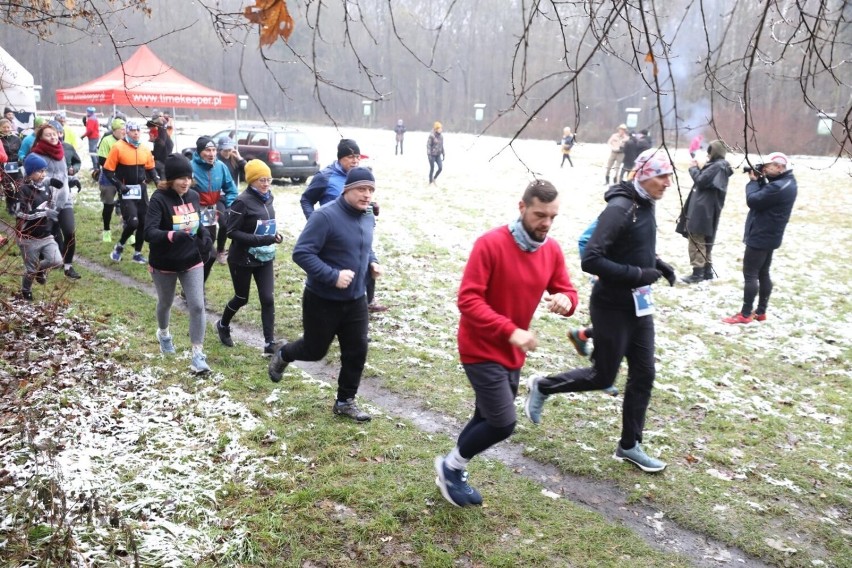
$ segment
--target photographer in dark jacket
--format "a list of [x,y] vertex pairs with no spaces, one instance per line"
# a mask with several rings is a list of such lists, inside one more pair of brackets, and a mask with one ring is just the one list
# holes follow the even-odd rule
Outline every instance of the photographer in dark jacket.
[[729,178],[734,173],[726,159],[726,146],[721,140],[714,140],[708,144],[707,155],[708,161],[700,168],[697,161],[693,159],[688,172],[695,183],[684,205],[675,230],[688,239],[688,251],[693,274],[681,279],[684,283],[691,284],[714,278],[712,263],[712,248],[726,196]]
[[[744,242],[746,246],[743,258],[744,292],[742,309],[738,314],[722,319],[725,324],[748,324],[755,320],[764,322],[769,299],[773,286],[769,272],[774,250],[779,248],[797,196],[797,183],[792,171],[788,169],[789,159],[782,153],[776,152],[769,155],[762,169],[756,168],[749,171],[750,180],[746,187],[746,201],[749,208],[744,231]],[[754,298],[758,296],[758,307],[753,311]]]
[[179,279],[186,298],[190,319],[189,332],[192,348],[191,370],[198,375],[211,371],[203,351],[206,324],[204,302],[204,287],[203,274],[204,262],[212,247],[212,239],[208,231],[202,229],[200,223],[200,199],[198,193],[191,189],[193,178],[192,168],[188,160],[180,154],[172,154],[166,158],[164,165],[165,182],[161,182],[150,199],[144,225],[144,239],[149,242],[149,268],[158,296],[156,311],[158,323],[157,337],[162,354],[174,354],[175,350],[169,326],[171,308],[174,301],[176,284]]
[[665,463],[646,454],[642,447],[645,420],[655,376],[653,303],[651,299],[651,285],[663,276],[672,286],[676,279],[673,268],[658,258],[655,251],[656,241],[655,202],[662,198],[671,181],[673,167],[665,151],[661,149],[648,149],[635,159],[635,179],[612,186],[605,195],[607,204],[589,241],[582,259],[582,271],[598,276],[590,301],[590,314],[595,333],[594,340],[593,366],[544,377],[538,376],[528,379],[529,394],[525,404],[525,414],[534,423],[539,424],[545,400],[552,394],[605,389],[613,385],[623,359],[627,357],[628,373],[624,397],[621,437],[614,454],[615,458],[633,463],[645,472],[657,472],[667,467]]
[[276,217],[271,190],[272,178],[270,167],[260,160],[254,159],[245,164],[245,175],[249,186],[233,202],[226,217],[227,233],[232,242],[228,257],[228,263],[235,295],[227,302],[221,318],[216,324],[219,339],[226,346],[234,346],[231,337],[230,322],[239,310],[248,303],[251,280],[256,282],[261,309],[261,319],[265,345],[264,354],[271,356],[275,348],[274,333],[274,273],[273,266],[276,245],[282,243],[283,237],[277,232]]

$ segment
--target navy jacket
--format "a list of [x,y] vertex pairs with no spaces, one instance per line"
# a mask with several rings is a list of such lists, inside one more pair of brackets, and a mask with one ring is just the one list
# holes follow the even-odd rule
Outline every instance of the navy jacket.
[[773,179],[763,178],[749,182],[746,187],[746,200],[749,210],[745,224],[744,243],[749,247],[761,250],[773,250],[779,248],[797,196],[797,183],[790,169],[781,175]]
[[[372,246],[375,219],[371,207],[363,212],[349,205],[342,196],[336,200],[318,209],[311,214],[293,250],[292,259],[307,273],[306,288],[313,293],[327,300],[346,301],[358,299],[366,295],[366,279],[370,263],[377,262]],[[353,270],[355,274],[353,281],[346,289],[339,289],[335,287],[340,271],[345,269]]]
[[300,204],[304,215],[307,220],[314,211],[315,206],[318,202],[322,206],[335,200],[340,196],[347,176],[347,172],[343,170],[338,160],[337,160],[314,175],[309,185],[303,193],[300,199]]

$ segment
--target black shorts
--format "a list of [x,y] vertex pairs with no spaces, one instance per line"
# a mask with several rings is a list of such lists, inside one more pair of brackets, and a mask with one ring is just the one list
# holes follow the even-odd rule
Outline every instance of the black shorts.
[[475,401],[476,407],[489,425],[500,428],[512,425],[517,421],[515,402],[519,386],[520,374],[520,369],[512,370],[496,363],[487,363],[465,364],[463,366],[475,394]]

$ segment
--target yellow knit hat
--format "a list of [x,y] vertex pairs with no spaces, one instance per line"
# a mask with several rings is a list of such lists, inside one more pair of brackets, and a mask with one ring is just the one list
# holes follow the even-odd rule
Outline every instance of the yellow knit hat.
[[433,126],[433,129],[437,130],[442,128],[442,126],[441,122],[436,121]]
[[259,159],[252,159],[245,164],[245,177],[248,184],[250,185],[260,178],[265,177],[271,177],[271,171],[268,165]]

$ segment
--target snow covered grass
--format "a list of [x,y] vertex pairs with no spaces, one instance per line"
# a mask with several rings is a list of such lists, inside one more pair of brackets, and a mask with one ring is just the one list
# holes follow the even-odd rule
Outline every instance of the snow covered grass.
[[[597,393],[551,398],[541,428],[520,419],[515,437],[531,456],[570,472],[614,481],[635,498],[652,502],[676,521],[739,546],[769,562],[784,566],[841,565],[852,555],[850,391],[852,324],[846,243],[852,236],[850,167],[816,158],[792,157],[801,192],[782,248],[776,253],[772,272],[776,285],[766,322],[731,328],[718,320],[740,310],[744,175],[733,176],[714,257],[719,280],[692,286],[657,287],[657,383],[648,418],[645,446],[670,464],[664,475],[649,476],[610,459],[620,428],[620,401]],[[323,164],[331,160],[339,135],[356,138],[377,176],[380,210],[376,249],[388,273],[378,284],[377,298],[392,309],[372,319],[367,378],[462,421],[471,411],[471,393],[455,356],[455,293],[468,251],[478,234],[513,217],[531,170],[556,183],[562,194],[562,209],[552,234],[562,245],[582,302],[575,317],[568,321],[540,312],[533,324],[542,344],[529,358],[523,376],[584,365],[564,338],[568,329],[587,323],[588,281],[579,269],[575,240],[602,208],[604,147],[581,143],[572,155],[576,168],[560,169],[556,141],[525,141],[499,154],[506,140],[454,134],[448,124],[446,168],[435,187],[426,184],[425,133],[408,132],[405,156],[394,156],[391,131],[305,127],[319,145]],[[213,540],[249,565],[253,555],[280,545],[301,558],[318,558],[317,550],[344,547],[352,566],[384,546],[364,536],[366,526],[400,544],[400,558],[409,558],[407,545],[426,564],[457,557],[462,548],[498,555],[501,542],[480,543],[474,531],[508,531],[497,521],[451,516],[432,502],[429,455],[448,449],[451,440],[434,440],[378,419],[365,428],[347,426],[342,437],[325,415],[331,396],[322,382],[291,365],[284,382],[294,388],[268,390],[261,362],[245,352],[211,346],[210,358],[219,390],[206,393],[214,398],[228,392],[244,402],[264,425],[244,433],[235,426],[210,427],[198,441],[199,453],[214,455],[239,442],[277,463],[252,486],[201,467],[212,478],[200,486],[230,488],[216,506],[249,518],[250,536],[219,535],[217,522],[207,515],[202,498],[191,515],[169,517],[170,522],[208,531],[184,548],[186,563],[209,551]],[[289,252],[304,222],[297,204],[302,187],[277,187],[276,209],[287,234],[277,270],[277,330],[283,338],[299,334],[302,272],[289,261]],[[486,501],[511,524],[542,520],[541,526],[575,530],[562,501],[519,504],[502,483],[518,485],[509,473],[481,460],[471,465],[471,481],[486,493]],[[672,231],[681,205],[674,187],[658,207],[658,253],[682,272],[688,271],[686,240]],[[110,246],[99,242],[99,207],[95,190],[83,192],[78,209],[80,254],[105,263]],[[120,324],[135,349],[151,353],[153,300],[132,296],[133,316],[118,308],[106,321]],[[86,285],[103,282],[88,273],[69,295],[93,306],[108,305],[114,290],[83,290]],[[225,267],[217,266],[207,286],[210,307],[222,306],[232,292]],[[567,547],[535,536],[537,559],[571,557]],[[220,124],[188,124],[177,147],[190,146],[198,134],[218,131]],[[450,530],[461,531],[462,544],[446,557],[424,542],[447,543]],[[142,282],[149,278],[143,267],[124,262],[117,268]],[[685,156],[678,154],[679,178],[684,199],[689,187]],[[238,321],[260,324],[254,296]],[[139,369],[152,365],[149,359],[131,355],[126,362]],[[592,544],[592,557],[605,559],[605,546]],[[201,395],[182,379],[176,382],[193,393],[186,403]],[[170,465],[181,451],[155,458]],[[391,510],[390,518],[380,517],[382,507]]]

